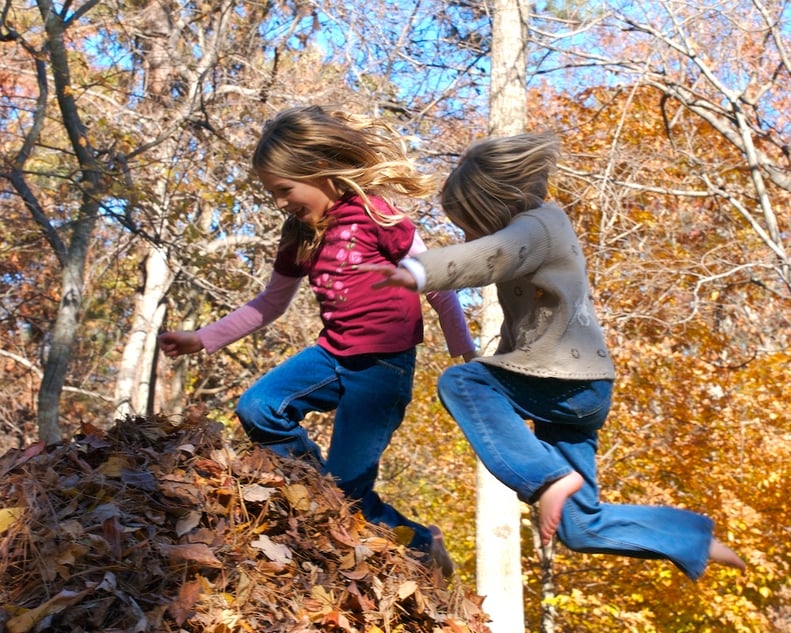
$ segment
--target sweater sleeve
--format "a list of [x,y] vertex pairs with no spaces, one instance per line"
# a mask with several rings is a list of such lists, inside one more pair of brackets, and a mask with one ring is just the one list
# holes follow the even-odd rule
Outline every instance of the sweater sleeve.
[[252,300],[217,321],[198,330],[197,333],[205,349],[210,353],[214,352],[271,323],[284,313],[296,293],[302,277],[290,277],[274,271],[266,288]]
[[[542,266],[550,248],[552,237],[545,217],[526,212],[516,216],[507,227],[497,232],[468,242],[428,250],[415,256],[425,270],[425,280],[424,291],[456,289],[480,287],[513,279],[535,271]],[[558,213],[557,217],[562,220],[562,214]]]
[[[452,358],[476,351],[475,346],[468,329],[467,322],[456,292],[452,291],[433,291],[425,294],[429,303],[438,314],[440,325],[447,343],[449,353]],[[426,246],[416,231],[413,242],[408,254],[410,258],[417,254],[427,250]]]

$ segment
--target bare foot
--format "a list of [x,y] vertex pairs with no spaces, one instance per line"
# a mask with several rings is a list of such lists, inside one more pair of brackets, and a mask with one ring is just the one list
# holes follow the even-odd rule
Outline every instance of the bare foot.
[[745,564],[739,556],[731,549],[718,540],[713,538],[710,546],[709,555],[709,561],[736,568],[743,572],[746,568]]
[[583,479],[579,473],[573,471],[549,484],[539,497],[539,532],[544,546],[549,545],[559,525],[565,500],[575,493],[582,487]]

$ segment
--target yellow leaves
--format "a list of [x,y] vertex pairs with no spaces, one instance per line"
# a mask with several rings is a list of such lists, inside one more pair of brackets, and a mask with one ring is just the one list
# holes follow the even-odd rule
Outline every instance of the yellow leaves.
[[645,601],[645,597],[643,593],[639,592],[632,592],[629,597],[631,601],[639,603],[641,603]]
[[339,610],[336,605],[336,598],[333,591],[325,589],[323,586],[318,585],[311,588],[310,598],[306,599],[303,606],[306,610],[311,621],[329,625],[343,631],[347,631],[351,632],[355,630],[350,623],[346,615]]
[[0,508],[0,535],[4,532],[12,525],[23,515],[25,508],[20,506],[15,507]]
[[777,484],[782,482],[783,478],[780,473],[772,469],[768,474],[757,482],[757,484],[760,488],[765,489],[769,488]]
[[319,610],[334,608],[336,599],[334,594],[331,590],[329,591],[322,586],[314,586],[311,590],[311,597],[317,604]]

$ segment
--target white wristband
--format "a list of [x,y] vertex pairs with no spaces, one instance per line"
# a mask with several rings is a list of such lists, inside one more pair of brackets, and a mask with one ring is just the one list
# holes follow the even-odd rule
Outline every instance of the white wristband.
[[422,291],[426,284],[426,274],[425,269],[421,262],[414,258],[405,258],[399,262],[399,266],[407,270],[414,278],[416,282],[416,289],[418,292]]

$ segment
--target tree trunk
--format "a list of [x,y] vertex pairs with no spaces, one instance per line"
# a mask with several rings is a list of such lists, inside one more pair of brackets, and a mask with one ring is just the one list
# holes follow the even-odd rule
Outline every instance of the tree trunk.
[[[82,197],[76,220],[72,224],[70,241],[67,250],[62,249],[62,243],[53,244],[54,232],[50,232],[50,242],[58,255],[63,271],[62,295],[55,325],[52,334],[52,343],[46,362],[38,398],[38,421],[40,438],[47,443],[56,443],[62,440],[59,422],[59,405],[76,336],[82,300],[85,267],[88,254],[88,246],[97,221],[102,188],[100,184],[100,167],[85,132],[85,128],[77,108],[71,83],[68,56],[65,44],[65,22],[50,2],[40,0],[38,6],[45,24],[48,51],[57,99],[71,146],[78,160],[81,177]],[[38,222],[50,225],[43,217]]]
[[67,370],[70,361],[78,324],[81,305],[85,257],[74,257],[70,250],[69,260],[62,274],[62,295],[55,324],[51,333],[51,343],[46,357],[44,370],[38,396],[38,415],[39,437],[47,444],[55,444],[63,441],[59,421],[59,407]]
[[156,359],[156,338],[164,319],[166,308],[164,299],[173,279],[173,274],[168,264],[166,252],[161,248],[151,245],[146,245],[147,254],[141,266],[144,271],[144,279],[135,302],[135,310],[131,331],[127,339],[119,368],[115,391],[116,417],[124,417],[128,415],[151,415],[150,407],[152,387],[153,366]]
[[[477,592],[486,597],[484,608],[492,620],[489,625],[493,633],[511,633],[524,630],[524,611],[521,566],[521,544],[520,540],[521,508],[515,493],[498,481],[479,463],[478,467],[477,536]],[[523,132],[526,113],[525,92],[526,66],[526,30],[527,8],[521,0],[495,0],[491,59],[490,116],[489,130],[492,135],[504,135]],[[493,352],[503,316],[496,297],[495,287],[483,288],[482,353]]]

